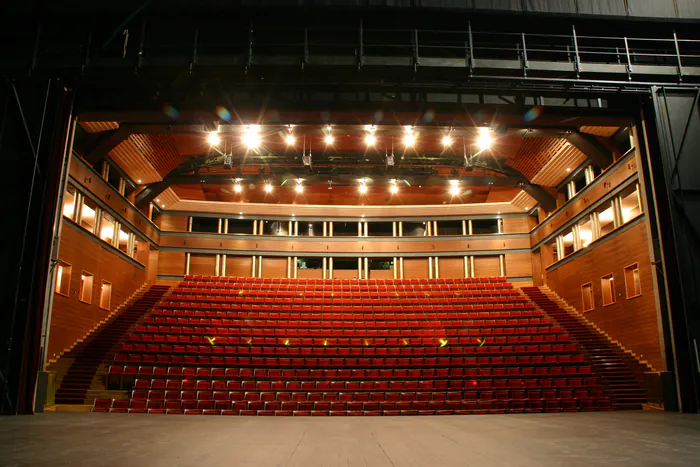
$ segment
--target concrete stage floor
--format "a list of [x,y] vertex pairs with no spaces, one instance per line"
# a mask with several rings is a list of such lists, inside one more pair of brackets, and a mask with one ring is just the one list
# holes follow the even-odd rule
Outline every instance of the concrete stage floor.
[[34,416],[0,417],[0,466],[195,466],[199,467],[242,466],[376,466],[381,467],[426,466],[446,467],[459,466],[538,466],[700,466],[700,416],[658,412],[607,412],[599,413],[348,418],[224,417],[67,413],[47,413]]

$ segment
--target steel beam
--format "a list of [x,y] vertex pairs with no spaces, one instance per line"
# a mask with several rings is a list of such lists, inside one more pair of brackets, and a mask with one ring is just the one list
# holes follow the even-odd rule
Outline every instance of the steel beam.
[[589,160],[601,168],[605,168],[612,164],[614,159],[611,151],[597,141],[593,136],[576,131],[571,133],[567,137],[568,142],[584,153]]

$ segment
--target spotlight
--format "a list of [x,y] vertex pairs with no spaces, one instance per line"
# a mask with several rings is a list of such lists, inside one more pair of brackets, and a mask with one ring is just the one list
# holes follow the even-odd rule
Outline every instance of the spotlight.
[[138,182],[137,183],[141,184],[142,182],[142,180],[140,179],[136,181]]
[[273,190],[273,189],[272,185],[268,183],[269,184],[266,184],[264,188],[267,193],[271,193]]
[[366,194],[368,190],[368,188],[365,184],[361,184],[359,187],[359,192],[362,194]]
[[221,141],[221,137],[216,132],[212,132],[208,135],[207,139],[210,145],[214,146],[218,145]]
[[233,188],[235,193],[241,193],[242,191],[242,186],[240,184],[236,183]]
[[455,196],[459,194],[460,190],[459,185],[459,181],[457,180],[450,180],[450,185],[449,193],[453,196]]
[[372,134],[368,134],[365,139],[365,141],[368,146],[372,146],[374,145],[376,141],[376,137]]
[[325,136],[324,140],[327,145],[331,145],[332,144],[334,139],[332,135],[329,134]]
[[303,193],[304,190],[304,186],[300,184],[298,184],[295,188],[296,192],[299,193]]
[[390,186],[389,190],[391,194],[397,194],[399,190],[398,186],[394,184]]
[[406,134],[403,139],[404,146],[409,147],[413,146],[415,142],[415,137],[411,134]]
[[250,131],[247,131],[242,138],[243,143],[249,148],[256,148],[260,143],[260,137],[258,133]]
[[285,139],[287,145],[294,145],[295,143],[295,138],[294,136],[290,134]]
[[493,141],[488,128],[480,128],[480,134],[477,140],[477,145],[480,150],[485,150],[490,148]]
[[443,146],[447,147],[451,146],[453,141],[451,137],[449,136],[444,136],[442,140],[442,142]]

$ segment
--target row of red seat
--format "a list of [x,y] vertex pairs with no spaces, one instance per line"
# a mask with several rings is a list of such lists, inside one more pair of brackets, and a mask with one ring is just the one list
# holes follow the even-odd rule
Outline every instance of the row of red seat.
[[288,284],[335,284],[339,283],[344,285],[348,284],[357,283],[364,285],[401,284],[449,284],[472,283],[493,283],[506,282],[506,277],[502,276],[496,276],[469,278],[429,279],[363,279],[359,280],[341,279],[322,279],[300,278],[287,279],[285,278],[262,278],[223,276],[195,275],[185,275],[183,280],[186,282],[193,281],[216,282],[233,282],[253,284],[273,284],[277,283]]
[[454,294],[463,294],[471,292],[480,293],[498,293],[519,292],[512,288],[511,284],[507,283],[444,285],[389,286],[376,286],[363,288],[359,287],[334,285],[330,286],[296,285],[261,285],[255,284],[245,285],[229,283],[212,283],[208,284],[199,283],[180,285],[175,288],[174,293],[234,294],[242,292],[247,295],[264,293],[279,296],[287,296],[295,292],[329,297],[336,295],[342,295],[373,296],[377,294],[383,295],[400,293],[401,295],[417,293],[445,291]]

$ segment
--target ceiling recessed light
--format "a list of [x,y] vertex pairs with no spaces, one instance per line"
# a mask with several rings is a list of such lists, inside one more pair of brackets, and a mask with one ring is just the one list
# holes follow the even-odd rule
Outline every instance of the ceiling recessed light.
[[365,139],[366,144],[369,146],[370,146],[374,145],[376,141],[376,137],[372,134],[368,134]]
[[294,145],[295,141],[295,137],[294,136],[290,134],[285,139],[287,145]]
[[214,146],[218,145],[221,141],[221,137],[216,132],[212,132],[208,135],[207,139],[210,145]]
[[390,193],[395,194],[397,194],[399,190],[398,186],[394,184],[392,184],[389,189]]
[[273,189],[272,185],[268,183],[268,184],[265,185],[264,188],[267,193],[271,193],[273,190]]
[[303,193],[304,190],[304,186],[300,184],[298,184],[295,188],[296,192],[299,193]]
[[403,142],[406,147],[410,147],[414,145],[415,141],[415,137],[411,134],[406,134],[403,139]]
[[361,184],[359,187],[359,192],[362,194],[366,194],[368,190],[368,188],[365,184]]
[[137,183],[141,184],[142,182],[142,180],[140,179],[136,181],[138,182]]
[[160,199],[158,198],[157,197],[156,202],[160,202]]
[[452,138],[449,136],[444,136],[442,140],[442,142],[443,146],[448,147],[452,145]]
[[325,136],[324,140],[327,145],[331,145],[332,144],[334,139],[332,135],[331,136],[330,134]]
[[571,169],[570,168],[566,168],[566,172],[570,172]]
[[163,203],[162,208],[165,208],[165,204],[164,205]]
[[234,192],[239,193],[243,192],[242,191],[242,187],[239,183],[235,184],[233,188],[234,188]]

